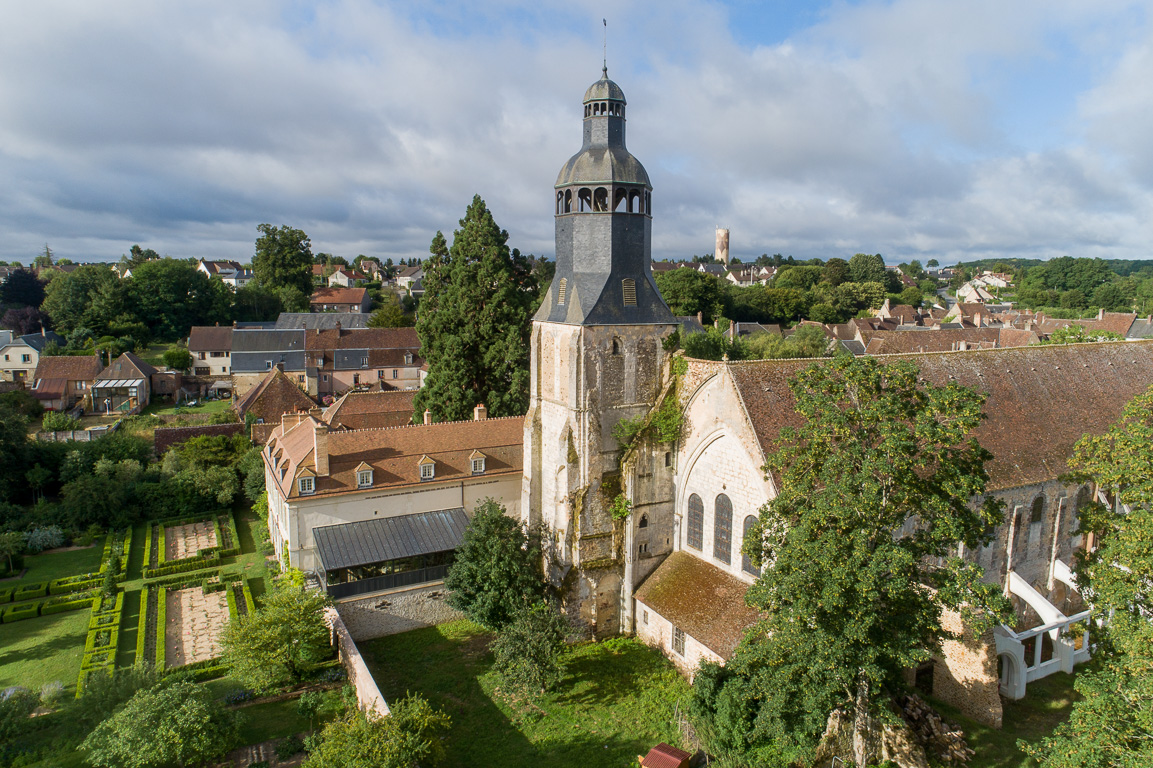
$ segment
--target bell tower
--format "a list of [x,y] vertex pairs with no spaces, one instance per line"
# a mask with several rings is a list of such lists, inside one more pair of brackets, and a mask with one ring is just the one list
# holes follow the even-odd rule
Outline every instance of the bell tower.
[[621,491],[620,448],[612,433],[618,421],[647,414],[659,395],[665,358],[662,342],[678,325],[659,293],[651,274],[652,187],[644,167],[625,147],[626,99],[620,87],[607,77],[607,68],[583,96],[583,146],[561,169],[554,187],[556,274],[533,321],[530,406],[525,425],[525,465],[521,509],[526,523],[546,525],[550,535],[546,574],[561,590],[569,616],[597,636],[615,635],[621,630],[620,616],[624,593],[624,522],[613,519],[611,505]]

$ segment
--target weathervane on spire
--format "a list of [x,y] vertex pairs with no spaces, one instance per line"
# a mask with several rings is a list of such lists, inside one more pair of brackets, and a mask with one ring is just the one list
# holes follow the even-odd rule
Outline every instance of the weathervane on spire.
[[604,77],[607,77],[607,19],[602,17],[602,22],[604,27],[603,38],[603,66],[602,70]]

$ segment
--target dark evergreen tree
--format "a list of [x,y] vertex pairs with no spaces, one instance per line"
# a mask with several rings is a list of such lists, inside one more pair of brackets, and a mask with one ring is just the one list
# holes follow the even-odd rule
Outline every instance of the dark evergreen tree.
[[528,405],[531,309],[540,290],[527,259],[507,246],[508,233],[498,227],[479,194],[471,202],[449,249],[439,231],[430,246],[431,258],[424,260],[424,293],[416,326],[429,369],[425,384],[418,392],[414,401],[418,422],[427,408],[437,421],[469,419],[474,406],[483,402],[493,417],[523,415]]
[[0,289],[0,303],[14,307],[39,307],[45,296],[44,286],[29,269],[21,269],[10,274]]

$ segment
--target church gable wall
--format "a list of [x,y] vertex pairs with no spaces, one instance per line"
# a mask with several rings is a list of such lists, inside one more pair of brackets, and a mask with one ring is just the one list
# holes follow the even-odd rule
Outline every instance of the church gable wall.
[[[774,495],[761,470],[762,460],[755,436],[744,417],[744,411],[728,376],[722,371],[717,375],[703,380],[697,390],[689,396],[685,414],[686,433],[677,455],[676,532],[675,549],[686,551],[739,578],[750,581],[755,577],[742,569],[741,545],[746,516],[757,516],[759,509]],[[718,502],[723,506],[726,497],[731,508],[730,540],[728,562],[716,557],[715,544],[717,531],[714,525]],[[703,511],[701,549],[691,546],[689,540],[689,502],[693,495],[699,498]]]

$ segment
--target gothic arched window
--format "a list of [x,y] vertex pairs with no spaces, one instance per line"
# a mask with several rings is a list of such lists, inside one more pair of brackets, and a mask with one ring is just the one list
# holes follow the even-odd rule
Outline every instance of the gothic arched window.
[[647,514],[642,514],[638,524],[638,528],[647,528],[649,523],[648,522]]
[[700,497],[694,493],[688,498],[688,508],[686,538],[686,545],[699,551],[703,549],[703,503]]
[[726,494],[720,494],[716,497],[714,512],[714,558],[727,564],[731,563],[731,543],[733,510],[731,502]]
[[[742,541],[742,548],[744,548],[744,544],[757,519],[755,515],[747,515],[743,522]],[[744,571],[759,577],[760,572],[759,568],[754,567],[749,557],[743,554],[742,557],[742,567]]]
[[1042,522],[1045,504],[1045,499],[1044,495],[1038,495],[1033,501],[1031,510],[1030,521],[1031,524]]

